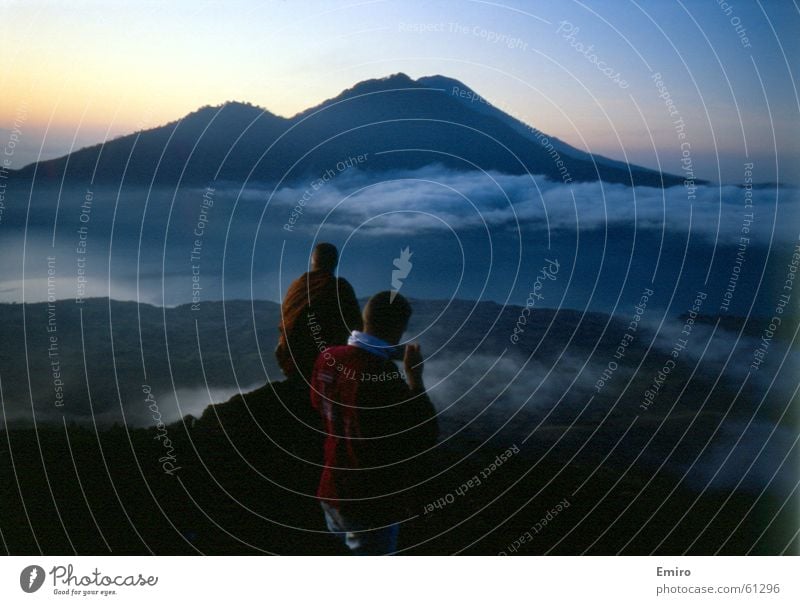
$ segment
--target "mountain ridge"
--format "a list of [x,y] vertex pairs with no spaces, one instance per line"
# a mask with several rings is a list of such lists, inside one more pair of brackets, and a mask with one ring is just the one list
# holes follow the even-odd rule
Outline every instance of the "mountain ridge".
[[[379,173],[400,169],[415,169],[437,164],[456,171],[490,170],[502,173],[540,175],[555,181],[574,182],[600,181],[627,185],[672,186],[684,183],[682,177],[584,152],[523,122],[497,108],[460,81],[441,75],[427,76],[414,80],[402,72],[385,77],[366,80],[287,119],[259,106],[237,100],[215,106],[204,106],[177,120],[77,150],[65,156],[28,165],[10,173],[13,179],[90,185],[99,182],[126,182],[175,186],[207,184],[214,181],[249,182],[289,182],[317,175],[346,158],[369,153],[370,160],[358,170]],[[447,88],[469,91],[470,103]]]

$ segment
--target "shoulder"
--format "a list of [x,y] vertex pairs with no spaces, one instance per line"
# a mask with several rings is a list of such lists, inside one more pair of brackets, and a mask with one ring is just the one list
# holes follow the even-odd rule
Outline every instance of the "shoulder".
[[338,358],[349,358],[353,356],[359,349],[355,347],[348,345],[336,345],[338,346],[327,347],[324,352],[337,357]]
[[345,278],[341,277],[336,277],[336,282],[339,288],[345,288],[352,289],[352,286]]
[[310,273],[305,273],[292,281],[287,289],[290,291],[301,289],[305,289],[307,285],[307,281]]

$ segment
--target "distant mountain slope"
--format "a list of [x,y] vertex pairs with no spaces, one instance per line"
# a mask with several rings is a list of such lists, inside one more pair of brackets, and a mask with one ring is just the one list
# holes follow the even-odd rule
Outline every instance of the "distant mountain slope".
[[[31,424],[34,409],[38,424],[74,421],[135,424],[152,423],[140,386],[145,383],[158,395],[171,396],[176,389],[185,391],[176,409],[174,401],[161,401],[161,413],[174,419],[215,401],[208,389],[245,389],[282,378],[274,357],[280,311],[276,302],[239,300],[203,302],[200,311],[191,311],[191,305],[163,308],[137,302],[90,298],[80,305],[73,300],[58,300],[49,308],[48,303],[18,304],[0,303],[0,332],[6,344],[0,348],[0,369],[6,422]],[[510,369],[531,361],[525,376],[536,375],[536,363],[562,358],[568,345],[570,360],[593,355],[610,359],[626,323],[601,313],[541,308],[531,315],[520,340],[511,347],[509,338],[521,315],[521,308],[484,301],[412,300],[414,311],[408,335],[422,344],[430,376],[451,376],[438,386],[431,385],[441,400],[446,400],[459,382],[457,370],[472,378],[473,364],[501,357]],[[62,382],[63,405],[56,407],[53,374],[56,369]],[[56,355],[49,355],[50,319],[56,327]],[[480,388],[468,400],[491,388],[483,377]],[[644,353],[643,342],[630,347],[629,354]],[[729,318],[729,328],[738,331],[740,324]],[[584,378],[590,386],[595,379],[588,370]],[[553,394],[541,393],[536,398],[542,403]],[[646,381],[653,373],[642,371],[639,379]],[[530,392],[511,390],[521,395],[523,400]],[[515,369],[503,379],[514,380]],[[662,360],[657,356],[647,363],[657,363]],[[627,394],[635,399],[636,388]],[[679,388],[677,379],[669,388]],[[565,370],[571,376],[575,368]]]
[[[171,394],[175,388],[194,391],[193,397],[183,397],[180,405],[210,403],[207,388],[244,388],[282,378],[274,358],[280,312],[278,304],[268,301],[208,301],[196,312],[188,305],[166,308],[135,302],[92,298],[79,305],[73,300],[58,300],[49,308],[48,303],[18,304],[0,303],[0,332],[7,344],[0,349],[0,368],[7,421],[14,423],[32,423],[31,408],[35,410],[37,423],[60,423],[62,415],[70,421],[124,422],[135,425],[152,421],[143,400],[141,385],[146,382],[156,394]],[[429,366],[454,367],[472,352],[481,355],[501,355],[508,346],[508,336],[520,314],[520,307],[502,306],[492,302],[413,300],[415,312],[409,334],[424,332],[418,339],[431,357]],[[523,340],[505,355],[520,362],[536,349],[543,358],[555,358],[564,344],[562,338],[542,338],[552,322],[556,322],[559,334],[570,334],[582,317],[577,311],[542,309],[530,321]],[[609,316],[588,312],[573,346],[591,347]],[[52,362],[57,361],[62,386],[63,406],[56,406]],[[56,355],[49,356],[50,318],[57,329]],[[174,410],[174,403],[161,402],[162,413],[176,418],[189,412]],[[26,378],[31,375],[30,389]]]
[[[0,373],[7,421],[30,423],[32,408],[39,423],[60,422],[63,414],[69,421],[93,419],[101,424],[123,421],[134,425],[152,421],[143,398],[141,385],[145,383],[157,393],[172,393],[174,389],[196,389],[199,397],[208,401],[207,387],[242,385],[243,389],[281,375],[272,355],[280,313],[278,304],[267,301],[233,301],[203,303],[200,311],[192,311],[190,305],[162,308],[143,303],[91,298],[78,305],[71,299],[52,303],[0,304],[0,332],[7,346],[0,347]],[[62,382],[63,404],[56,407],[54,371]],[[52,356],[49,338],[54,335],[57,339]],[[48,331],[52,320],[55,332]]]
[[364,81],[317,106],[286,119],[249,104],[230,102],[218,107],[204,107],[170,124],[128,135],[83,149],[63,157],[27,166],[16,172],[14,178],[87,185],[93,182],[175,185],[181,184],[200,185],[216,180],[239,182],[250,180],[276,182],[317,177],[351,157],[367,154],[366,161],[359,163],[358,169],[373,172],[418,168],[436,163],[455,170],[491,170],[503,173],[543,175],[554,180],[595,181],[632,185],[671,186],[682,183],[682,178],[598,156],[592,156],[549,136],[559,157],[537,140],[529,126],[485,103],[469,103],[452,92],[453,86],[472,91],[465,84],[440,75],[413,80],[404,74]]

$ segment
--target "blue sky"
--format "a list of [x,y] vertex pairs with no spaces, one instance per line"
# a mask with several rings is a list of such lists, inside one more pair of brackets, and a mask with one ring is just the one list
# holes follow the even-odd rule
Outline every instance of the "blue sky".
[[[5,52],[0,72],[0,144],[4,145],[16,125],[21,134],[14,161],[17,167],[41,157],[53,157],[88,143],[176,119],[201,106],[232,100],[248,101],[287,117],[332,96],[359,81],[402,71],[414,77],[439,73],[459,79],[511,114],[582,149],[678,173],[681,147],[673,122],[676,115],[684,120],[698,177],[735,183],[743,179],[743,162],[753,160],[755,181],[799,182],[796,169],[800,155],[800,108],[797,91],[800,13],[794,2],[645,1],[607,0],[600,2],[408,2],[388,1],[356,2],[0,2],[0,38]],[[675,105],[671,117],[651,76],[657,72]]]

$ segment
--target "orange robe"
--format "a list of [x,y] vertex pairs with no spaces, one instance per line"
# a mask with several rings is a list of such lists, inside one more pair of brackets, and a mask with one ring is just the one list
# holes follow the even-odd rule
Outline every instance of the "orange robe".
[[279,325],[279,342],[275,352],[280,367],[288,379],[302,376],[309,380],[317,355],[328,347],[346,344],[351,330],[360,330],[362,326],[361,311],[352,286],[344,278],[336,278],[332,273],[325,271],[312,271],[302,275],[291,284],[283,301],[281,311],[281,321]]

